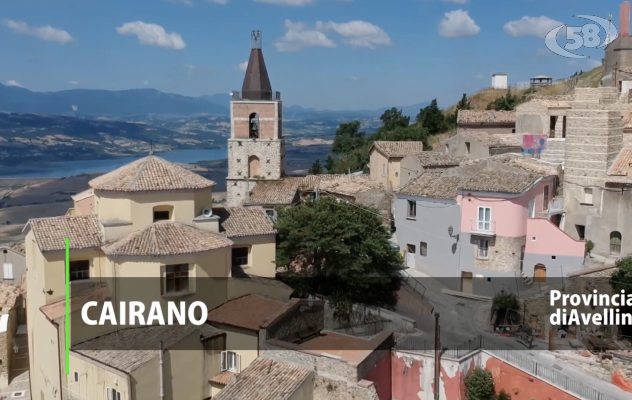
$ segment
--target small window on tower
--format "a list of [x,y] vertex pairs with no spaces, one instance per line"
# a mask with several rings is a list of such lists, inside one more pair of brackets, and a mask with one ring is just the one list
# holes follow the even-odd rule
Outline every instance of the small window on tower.
[[249,137],[252,138],[259,138],[260,129],[259,118],[258,114],[254,113],[252,113],[249,118]]

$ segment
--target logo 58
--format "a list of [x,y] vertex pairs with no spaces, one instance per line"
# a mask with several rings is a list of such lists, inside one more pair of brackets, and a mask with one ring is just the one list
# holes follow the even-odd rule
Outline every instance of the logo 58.
[[[572,52],[583,48],[603,48],[618,37],[618,32],[616,28],[610,21],[600,17],[588,15],[577,15],[572,17],[587,19],[596,23],[587,23],[582,26],[569,26],[566,24],[556,27],[547,34],[545,38],[545,44],[553,53],[570,58],[588,58],[589,56],[578,54]],[[566,37],[567,42],[562,48],[557,40],[558,36]]]

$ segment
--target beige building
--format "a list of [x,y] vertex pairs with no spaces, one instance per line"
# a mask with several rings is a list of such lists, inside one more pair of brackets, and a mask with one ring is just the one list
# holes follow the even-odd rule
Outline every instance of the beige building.
[[2,282],[14,285],[22,285],[22,279],[26,269],[26,263],[24,247],[24,242],[18,242],[0,246],[0,264],[2,264]]
[[16,345],[15,337],[18,326],[18,317],[21,307],[22,297],[20,289],[18,286],[0,283],[0,389],[5,388],[16,374],[16,352],[13,350]]
[[516,116],[514,111],[479,110],[459,110],[457,117],[457,133],[476,132],[485,132],[493,134],[507,134],[516,133]]
[[[229,292],[235,283],[229,281],[234,258],[233,245],[249,250],[241,265],[249,274],[265,277],[274,276],[274,231],[271,221],[261,208],[239,210],[227,209],[217,215],[212,212],[213,196],[213,182],[155,156],[151,155],[90,181],[90,195],[77,201],[87,201],[93,208],[74,205],[76,215],[30,220],[25,228],[27,280],[30,291],[27,307],[30,354],[31,387],[32,395],[40,399],[69,398],[104,399],[116,389],[116,400],[156,398],[158,387],[157,375],[143,373],[146,363],[118,368],[109,366],[107,341],[94,342],[98,328],[83,330],[72,324],[70,370],[67,376],[64,365],[64,320],[65,316],[64,263],[65,238],[69,238],[70,256],[71,318],[79,318],[80,307],[89,300],[144,301],[160,301],[164,308],[169,300],[203,301],[210,309],[231,298]],[[204,389],[202,375],[185,377],[198,380],[200,385],[177,381],[176,374],[170,374],[171,385],[178,386],[177,399],[198,399],[211,396],[210,387]],[[74,346],[90,346],[89,342],[105,355],[94,359],[74,351]],[[182,352],[191,355],[190,365],[203,362],[201,352]],[[170,344],[165,342],[165,349],[178,349],[179,340]],[[127,389],[118,391],[116,383],[127,384]],[[110,328],[97,334],[114,335]],[[177,365],[187,365],[186,359],[181,359]],[[164,399],[177,398],[166,392]],[[196,342],[199,349],[203,349],[205,344]],[[73,381],[76,371],[79,381]]]
[[370,162],[369,166],[371,179],[383,185],[386,190],[395,190],[400,187],[401,161],[406,156],[420,153],[424,150],[422,142],[406,141],[399,142],[381,141],[374,142],[369,151],[370,158]]
[[441,152],[429,151],[404,157],[401,162],[401,168],[402,172],[400,176],[400,186],[403,188],[412,180],[421,175],[425,170],[439,170],[459,166],[460,162],[468,159],[466,157],[454,158]]
[[458,158],[463,157],[474,160],[507,153],[522,153],[522,135],[512,134],[496,134],[480,131],[466,131],[468,132],[459,133],[441,142],[441,148],[443,153],[453,158]]

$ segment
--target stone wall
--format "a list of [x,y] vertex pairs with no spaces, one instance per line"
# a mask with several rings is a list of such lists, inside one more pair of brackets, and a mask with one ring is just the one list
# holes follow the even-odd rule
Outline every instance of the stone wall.
[[248,139],[250,129],[249,122],[251,114],[257,114],[259,118],[259,137],[262,139],[279,139],[279,131],[278,126],[280,126],[281,122],[277,108],[281,109],[281,104],[277,102],[263,101],[251,102],[243,101],[231,102],[232,121],[231,138],[235,138]]
[[368,381],[362,381],[355,385],[350,386],[345,383],[317,375],[315,379],[314,388],[314,400],[380,400],[379,396],[373,383]]
[[[491,237],[483,237],[472,235],[469,242],[473,245],[475,252],[474,257],[476,266],[483,269],[499,271],[510,272],[519,270],[520,262],[521,249],[525,244],[525,237],[513,238],[497,236]],[[489,240],[488,257],[484,259],[478,257],[478,240]]]

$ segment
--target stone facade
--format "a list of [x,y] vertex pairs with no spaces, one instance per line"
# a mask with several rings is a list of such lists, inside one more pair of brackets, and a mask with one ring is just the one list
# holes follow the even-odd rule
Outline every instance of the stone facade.
[[[227,206],[240,206],[246,200],[258,180],[278,180],[283,178],[285,171],[285,142],[282,135],[282,103],[278,101],[254,101],[240,100],[231,102],[231,137],[228,142]],[[259,133],[257,138],[250,138],[250,122],[253,117],[259,120]]]
[[[525,237],[518,237],[516,238],[496,236],[492,237],[483,237],[475,235],[470,235],[470,241],[474,249],[475,266],[482,269],[506,272],[520,271],[521,250],[525,245]],[[488,254],[487,258],[481,258],[478,254],[478,246],[479,240],[489,240]]]

